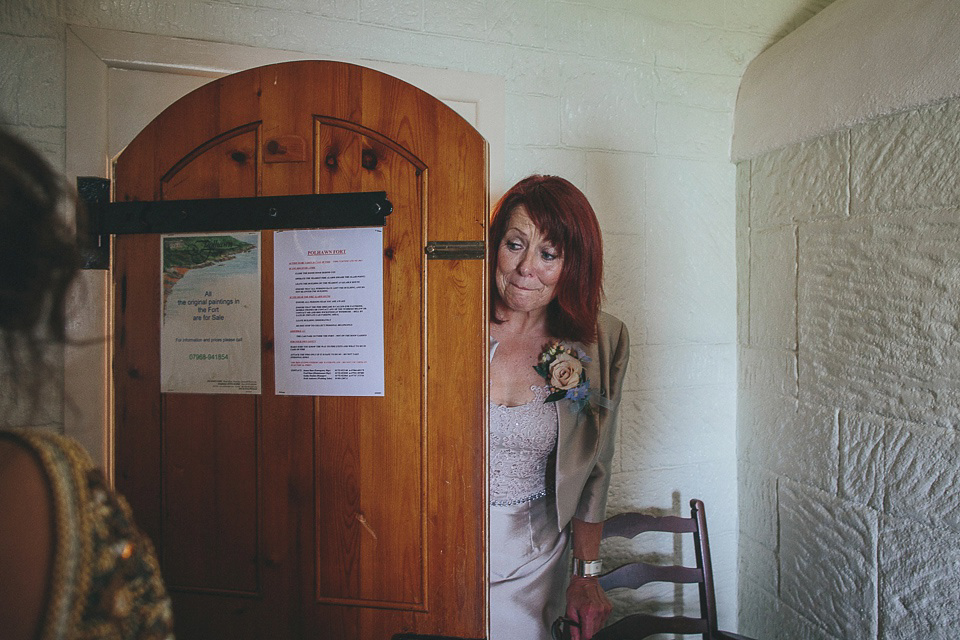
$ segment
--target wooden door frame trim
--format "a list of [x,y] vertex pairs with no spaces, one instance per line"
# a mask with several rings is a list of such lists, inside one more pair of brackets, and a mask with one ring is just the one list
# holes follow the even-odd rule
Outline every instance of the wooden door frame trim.
[[[144,70],[213,78],[267,64],[322,57],[304,52],[269,49],[74,25],[66,25],[66,175],[72,184],[78,176],[109,177],[111,160],[107,151],[107,120],[108,72],[112,69]],[[64,430],[87,447],[112,484],[114,472],[113,443],[114,439],[111,326],[113,303],[109,271],[88,270],[81,273],[70,299],[68,330],[76,340],[64,352]],[[337,60],[362,65],[395,76],[442,99],[476,103],[477,129],[488,140],[490,202],[494,202],[504,190],[505,118],[505,91],[503,77],[366,60]]]

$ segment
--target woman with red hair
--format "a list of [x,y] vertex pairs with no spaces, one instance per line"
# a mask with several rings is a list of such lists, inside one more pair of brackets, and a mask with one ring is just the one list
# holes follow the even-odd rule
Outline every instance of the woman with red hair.
[[[571,621],[572,640],[588,640],[603,624],[612,608],[596,578],[600,571],[599,548],[617,424],[618,405],[629,354],[629,340],[624,323],[601,311],[603,266],[601,233],[596,215],[583,193],[562,177],[533,175],[521,181],[504,195],[493,210],[489,232],[491,299],[490,434],[490,574],[491,640],[548,639],[552,621],[564,613]],[[567,558],[572,545],[572,577]]]

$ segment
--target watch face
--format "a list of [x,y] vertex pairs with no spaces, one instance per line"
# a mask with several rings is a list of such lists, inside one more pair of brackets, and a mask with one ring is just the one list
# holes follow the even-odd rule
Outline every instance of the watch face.
[[600,575],[602,568],[602,560],[585,561],[575,558],[573,560],[573,575],[580,577],[592,577]]

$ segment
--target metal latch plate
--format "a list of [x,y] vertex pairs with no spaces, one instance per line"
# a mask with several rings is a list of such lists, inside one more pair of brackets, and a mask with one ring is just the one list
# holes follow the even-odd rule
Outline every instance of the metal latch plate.
[[425,250],[428,259],[463,260],[483,259],[485,255],[485,241],[431,241],[427,243]]

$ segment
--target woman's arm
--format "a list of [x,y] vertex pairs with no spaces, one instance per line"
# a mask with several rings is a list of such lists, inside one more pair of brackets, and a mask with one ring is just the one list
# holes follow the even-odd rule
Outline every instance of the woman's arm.
[[0,514],[0,571],[3,587],[0,591],[0,626],[4,640],[32,640],[38,637],[43,615],[52,563],[52,516],[51,495],[46,476],[37,460],[25,449],[9,441],[0,440]]
[[607,494],[612,472],[612,464],[619,426],[619,412],[624,381],[629,359],[630,347],[629,335],[625,325],[614,318],[607,316],[610,320],[601,326],[601,347],[598,351],[598,363],[602,370],[600,380],[591,382],[607,388],[605,394],[608,404],[604,407],[591,407],[597,414],[595,420],[599,421],[600,440],[597,457],[579,497],[574,517],[591,523],[604,520]]
[[[629,334],[624,324],[612,318],[616,324],[611,327],[614,331],[601,331],[602,335],[609,336],[609,358],[604,358],[607,368],[608,399],[612,401],[612,407],[608,408],[602,441],[596,464],[582,492],[576,516],[572,519],[573,539],[573,557],[583,561],[598,560],[603,528],[603,522],[591,522],[584,519],[599,520],[603,519],[618,424],[619,406],[624,378],[629,358]],[[612,606],[595,577],[573,577],[567,590],[567,616],[579,622],[581,628],[571,627],[571,640],[588,640],[602,627],[612,610]]]
[[[566,615],[580,624],[579,630],[576,626],[571,628],[571,640],[589,640],[603,625],[612,610],[612,606],[598,582],[597,577],[584,577],[572,576],[566,595],[567,600]],[[593,523],[574,518],[572,522],[573,544],[573,557],[583,561],[598,560],[600,543],[602,536],[603,522]]]

